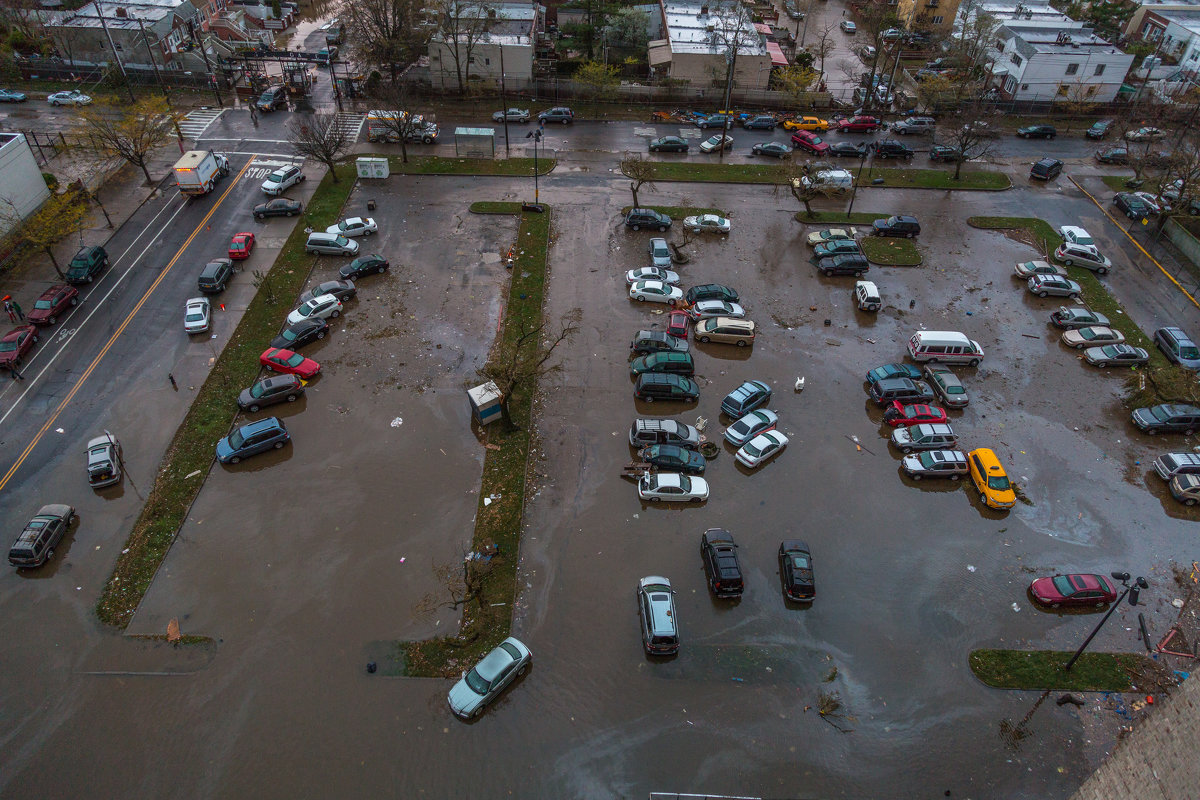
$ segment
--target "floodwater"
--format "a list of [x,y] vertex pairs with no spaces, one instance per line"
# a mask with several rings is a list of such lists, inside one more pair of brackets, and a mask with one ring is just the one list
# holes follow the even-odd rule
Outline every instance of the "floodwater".
[[[1016,195],[949,198],[939,193],[870,192],[857,205],[882,212],[922,209],[924,266],[872,269],[887,306],[876,316],[854,311],[851,279],[817,276],[788,201],[742,187],[662,184],[642,202],[722,206],[734,214],[732,237],[692,243],[683,285],[718,281],[736,287],[762,334],[750,353],[718,344],[695,348],[701,401],[685,408],[634,403],[626,359],[632,332],[666,320],[626,297],[622,270],[644,264],[649,234],[625,232],[618,211],[630,201],[623,182],[574,175],[541,183],[556,212],[549,317],[583,308],[580,333],[561,351],[565,369],[540,396],[535,484],[528,495],[515,632],[533,649],[535,667],[475,723],[461,724],[445,708],[448,681],[366,675],[364,664],[386,656],[386,641],[453,631],[457,617],[445,608],[430,611],[434,564],[454,563],[470,538],[483,452],[470,427],[466,397],[502,314],[503,253],[514,240],[515,220],[466,214],[474,198],[513,199],[524,188],[502,180],[399,177],[351,196],[350,214],[376,198],[381,234],[363,245],[392,259],[391,272],[366,278],[330,337],[305,352],[324,366],[302,403],[263,410],[285,417],[294,441],[286,450],[231,468],[216,466],[130,630],[161,634],[170,619],[217,642],[197,651],[130,642],[98,630],[64,563],[59,596],[28,609],[6,648],[0,792],[7,796],[297,797],[366,792],[406,797],[637,797],[652,790],[794,797],[1067,797],[1091,770],[1106,743],[1086,742],[1075,707],[1038,703],[1038,694],[988,691],[966,669],[969,649],[990,646],[1068,646],[1082,640],[1095,616],[1046,614],[1030,608],[1024,589],[1036,574],[1127,569],[1161,586],[1168,559],[1184,557],[1196,517],[1173,506],[1145,465],[1168,443],[1137,435],[1118,402],[1120,375],[1090,369],[1059,344],[1045,319],[1058,302],[1030,297],[1010,269],[1034,253],[1000,234],[971,230],[956,221]],[[906,481],[861,380],[869,368],[902,358],[904,340],[918,328],[964,330],[989,353],[981,368],[959,370],[973,401],[950,415],[964,447],[993,446],[1031,502],[1005,514],[990,512],[964,485]],[[697,508],[643,506],[620,468],[634,457],[625,434],[635,415],[706,418],[708,436],[720,436],[722,396],[748,377],[769,381],[790,447],[755,473],[736,468],[728,447],[708,467],[712,498]],[[634,602],[636,580],[666,574],[676,589],[683,650],[668,661],[643,656]],[[739,544],[747,593],[734,602],[711,599],[697,551],[701,532],[714,525],[731,530]],[[787,604],[780,591],[775,549],[783,538],[804,538],[814,549],[818,598],[810,607]],[[1136,648],[1129,609],[1120,610],[1093,647]],[[1144,610],[1161,629],[1166,589]],[[330,278],[340,261],[323,259],[312,280]]]

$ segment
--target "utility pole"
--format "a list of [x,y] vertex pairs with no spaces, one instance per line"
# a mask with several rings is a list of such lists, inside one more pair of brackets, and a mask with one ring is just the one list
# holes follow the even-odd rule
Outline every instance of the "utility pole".
[[[217,78],[212,69],[203,39],[201,39],[198,45],[206,67],[206,71],[209,75],[215,98],[220,108],[224,108],[222,96],[219,91]],[[197,42],[195,32],[195,27],[193,22],[189,22],[189,32],[191,40],[195,46]]]
[[117,51],[102,10],[101,0],[96,0],[97,14],[100,20],[114,57],[120,69],[130,97],[131,102],[137,102],[131,87],[129,80],[128,75]]
[[178,144],[181,154],[185,151],[182,133],[177,120],[168,94],[164,84],[151,46],[146,33],[143,20],[139,17],[137,20],[142,39],[149,55],[157,82],[166,102],[177,137]]
[[[500,49],[501,89],[502,113],[505,137],[505,145],[506,159],[510,157],[510,148],[505,87],[504,45],[501,41]],[[535,162],[536,160],[536,141],[535,143]]]
[[724,100],[721,140],[718,150],[719,154],[719,162],[723,162],[723,157],[725,150],[725,141],[729,130],[731,93],[734,70],[736,62],[737,46],[735,43],[732,48],[727,51],[726,58],[728,66]]
[[1105,615],[1092,631],[1069,661],[1063,666],[1064,672],[1069,672],[1074,664],[1120,604],[1128,594],[1130,606],[1138,605],[1139,591],[1148,588],[1148,584],[1144,577],[1138,577],[1133,586],[1129,586],[1130,574],[1126,572],[1112,572],[1111,576],[1121,581],[1125,589],[1113,604]]

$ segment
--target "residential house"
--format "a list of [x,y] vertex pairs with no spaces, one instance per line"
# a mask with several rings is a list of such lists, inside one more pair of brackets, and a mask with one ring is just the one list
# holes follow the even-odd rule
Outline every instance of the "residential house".
[[[784,66],[788,63],[778,44],[768,40],[747,15],[740,12],[736,3],[695,0],[660,0],[662,28],[667,38],[649,42],[649,59],[652,75],[704,86],[724,86],[731,60],[733,65],[732,85],[735,90],[767,90],[772,69]],[[728,59],[735,50],[735,58]]]
[[0,133],[0,239],[39,209],[51,195],[25,136],[19,133]]
[[539,34],[544,33],[545,7],[534,3],[510,2],[486,3],[461,2],[449,13],[456,14],[457,26],[443,23],[441,31],[433,36],[428,47],[430,81],[434,89],[457,90],[460,73],[463,81],[484,81],[499,87],[503,75],[504,86],[511,89],[524,89],[532,80],[536,46]]
[[989,52],[992,81],[1006,99],[1051,101],[1055,99],[1088,100],[1096,102],[1109,102],[1115,99],[1135,58],[1096,35],[1084,23],[1071,20],[1050,24],[1035,20],[1008,20],[997,29],[994,48]]
[[896,14],[904,23],[904,27],[908,30],[927,32],[937,34],[947,34],[953,29],[961,0],[896,0]]
[[1188,10],[1168,10],[1156,7],[1140,16],[1141,25],[1136,30],[1135,37],[1156,45],[1155,59],[1149,64],[1161,64],[1163,55],[1175,60],[1188,79],[1195,80],[1200,76],[1200,7],[1193,7]]

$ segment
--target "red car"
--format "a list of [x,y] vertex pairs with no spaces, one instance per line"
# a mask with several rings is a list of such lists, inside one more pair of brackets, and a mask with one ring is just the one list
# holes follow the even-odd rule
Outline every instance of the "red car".
[[32,309],[27,316],[27,322],[37,325],[47,325],[54,324],[59,316],[78,303],[78,290],[68,284],[55,284],[50,287],[36,300]]
[[791,137],[791,141],[793,148],[798,148],[819,155],[823,155],[828,153],[830,146],[814,133],[803,130],[798,130],[793,133]]
[[1037,602],[1051,607],[1070,606],[1102,606],[1115,601],[1118,593],[1111,580],[1104,576],[1093,574],[1070,574],[1040,578],[1033,581],[1029,588],[1030,593]]
[[255,237],[253,233],[247,232],[242,232],[237,234],[233,237],[228,250],[228,257],[234,260],[243,260],[248,259],[255,244]]
[[310,379],[316,376],[320,371],[320,365],[314,361],[290,350],[277,348],[269,348],[260,355],[260,363],[270,371],[296,375],[304,379]]
[[942,408],[925,404],[904,404],[896,399],[884,415],[884,421],[892,427],[909,426],[926,423],[944,423],[948,420],[946,413]]
[[687,340],[688,334],[690,318],[686,312],[681,310],[679,311],[672,311],[669,316],[667,326],[667,333],[678,338]]
[[873,132],[882,126],[882,122],[878,118],[871,116],[860,115],[841,121],[838,126],[839,131],[844,132]]
[[0,340],[0,367],[6,367],[12,364],[20,364],[25,355],[29,353],[38,339],[37,329],[33,325],[27,324],[16,327]]

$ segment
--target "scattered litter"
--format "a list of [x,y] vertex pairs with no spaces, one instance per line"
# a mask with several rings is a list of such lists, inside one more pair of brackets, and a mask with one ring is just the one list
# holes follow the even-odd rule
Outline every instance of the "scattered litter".
[[401,417],[396,417],[390,422],[390,427],[394,428],[398,428],[402,425],[403,421]]
[[127,554],[130,552],[130,548],[126,548],[122,550],[122,554]]
[[975,573],[977,568],[973,565],[967,565],[968,572]]
[[744,682],[744,679],[739,677],[733,677],[732,680],[738,682]]
[[78,586],[76,587],[77,591],[81,591],[82,587],[80,586]]
[[703,431],[705,428],[707,423],[707,419],[698,415],[695,426],[698,431]]
[[634,513],[633,516],[634,519],[639,519],[640,517],[638,513]]
[[665,310],[653,309],[649,313],[656,315],[661,315],[665,313]]
[[406,557],[402,557],[399,559],[399,563],[403,563],[406,561]]
[[55,429],[57,433],[61,434],[65,433],[65,430],[60,427]]
[[492,502],[491,498],[490,497],[486,497],[482,500],[485,506],[489,506]]
[[1020,612],[1020,606],[1015,601],[1011,606],[1015,613],[1016,612]]
[[875,344],[876,342],[876,340],[871,338],[866,338],[866,340],[868,343]]
[[795,386],[795,392],[802,392],[804,389],[806,380],[804,376],[801,376],[796,379]]
[[1185,602],[1181,599],[1177,598],[1171,601],[1171,605],[1176,608],[1179,609],[1183,608]]

